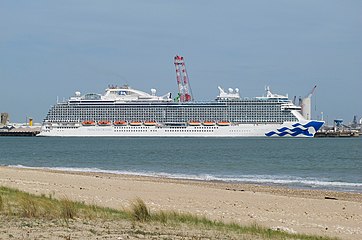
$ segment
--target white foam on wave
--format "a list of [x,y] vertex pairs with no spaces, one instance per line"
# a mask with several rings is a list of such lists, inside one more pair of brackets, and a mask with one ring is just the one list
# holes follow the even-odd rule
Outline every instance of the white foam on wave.
[[124,171],[114,170],[105,170],[97,168],[87,168],[67,167],[33,167],[21,165],[7,165],[10,167],[22,168],[29,169],[51,170],[63,171],[74,172],[78,172],[97,173],[105,173],[118,174],[131,175],[148,176],[152,176],[148,174],[140,172]]
[[358,187],[362,187],[362,183],[352,183],[348,182],[332,181],[321,180],[315,179],[311,179],[296,177],[287,176],[285,177],[279,176],[275,176],[253,175],[247,175],[249,176],[244,176],[232,178],[227,178],[231,181],[250,182],[265,183],[286,184],[301,184],[305,185],[324,186],[339,186]]
[[88,168],[66,167],[32,167],[21,165],[8,165],[11,167],[33,169],[37,169],[54,170],[74,172],[102,173],[106,173],[128,175],[142,176],[157,177],[161,177],[175,179],[195,180],[202,181],[214,181],[231,182],[250,183],[271,184],[290,185],[294,185],[304,187],[317,187],[324,188],[322,187],[341,188],[347,188],[350,190],[356,188],[362,190],[362,183],[356,183],[336,181],[332,181],[317,179],[312,179],[297,177],[290,176],[268,175],[251,175],[229,176],[216,176],[208,174],[177,174],[161,172],[151,172],[145,171],[143,172],[135,171],[105,170],[97,168]]

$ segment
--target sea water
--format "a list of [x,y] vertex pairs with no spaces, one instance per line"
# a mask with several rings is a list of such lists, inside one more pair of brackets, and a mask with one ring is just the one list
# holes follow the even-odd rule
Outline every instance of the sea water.
[[0,165],[9,166],[55,169],[74,171],[115,173],[203,180],[215,180],[231,182],[256,183],[271,185],[280,185],[299,188],[362,192],[362,138],[310,138],[306,139],[284,138],[97,138],[84,138],[0,137]]

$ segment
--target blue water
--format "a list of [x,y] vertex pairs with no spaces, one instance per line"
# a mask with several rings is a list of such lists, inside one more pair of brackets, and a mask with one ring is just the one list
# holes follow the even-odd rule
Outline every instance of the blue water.
[[110,172],[115,173],[132,174],[204,180],[217,180],[226,181],[284,185],[299,188],[328,189],[332,190],[362,192],[362,138],[317,138],[307,139],[275,138],[271,139],[267,138],[56,138],[24,137],[0,137],[0,165],[27,167],[63,169],[77,171]]

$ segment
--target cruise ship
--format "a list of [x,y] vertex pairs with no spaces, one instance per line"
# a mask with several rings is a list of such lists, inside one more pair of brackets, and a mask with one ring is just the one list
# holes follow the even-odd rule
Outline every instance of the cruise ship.
[[[39,136],[86,137],[228,137],[312,137],[324,123],[323,121],[310,120],[310,107],[296,105],[286,96],[272,93],[269,87],[266,87],[264,96],[251,98],[240,97],[239,89],[231,89],[225,90],[219,86],[219,95],[212,101],[202,102],[194,101],[190,89],[183,58],[176,56],[175,61],[177,81],[179,88],[179,94],[173,99],[170,92],[162,96],[158,96],[155,89],[151,89],[150,93],[134,89],[127,85],[121,86],[109,86],[103,94],[88,93],[83,95],[79,92],[75,92],[74,96],[63,102],[58,102],[51,107],[43,122]],[[310,103],[310,99],[304,102]]]
[[68,101],[60,102],[51,107],[43,123],[40,136],[108,136],[131,137],[135,136],[154,137],[249,137],[253,136],[268,137],[313,137],[316,131],[323,125],[322,121],[307,120],[302,114],[301,107],[295,105],[285,96],[274,94],[267,87],[265,96],[252,98],[240,98],[238,89],[226,91],[219,87],[220,92],[214,101],[206,102],[180,102],[172,98],[170,93],[163,96],[157,96],[154,89],[149,93],[134,89],[128,86],[114,87],[107,88],[104,95],[91,93],[83,95],[78,91]]

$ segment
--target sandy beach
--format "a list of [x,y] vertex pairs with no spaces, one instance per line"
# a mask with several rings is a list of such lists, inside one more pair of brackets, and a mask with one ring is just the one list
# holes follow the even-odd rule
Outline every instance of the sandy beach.
[[181,212],[189,212],[212,219],[243,224],[255,223],[275,229],[282,229],[289,232],[315,234],[338,237],[342,239],[362,239],[362,194],[311,190],[301,190],[286,188],[244,184],[237,184],[217,182],[207,182],[149,177],[95,173],[65,172],[61,171],[0,167],[0,185],[19,189],[30,193],[52,195],[58,198],[67,197],[74,200],[118,209],[129,206],[130,202],[138,197],[144,200],[151,210],[173,210]]

